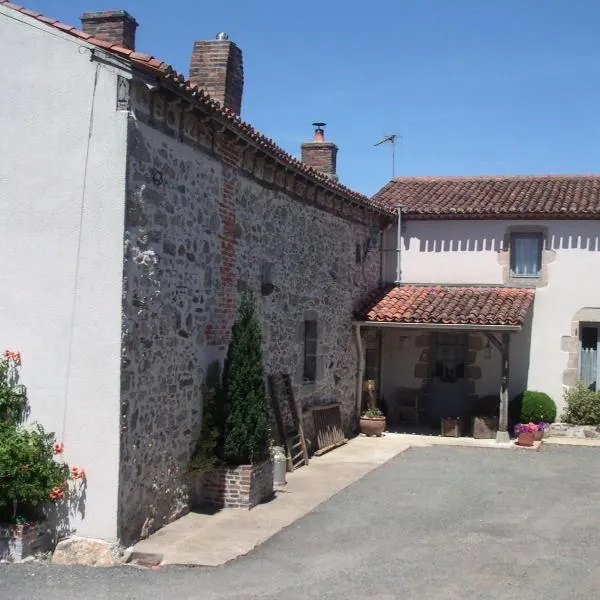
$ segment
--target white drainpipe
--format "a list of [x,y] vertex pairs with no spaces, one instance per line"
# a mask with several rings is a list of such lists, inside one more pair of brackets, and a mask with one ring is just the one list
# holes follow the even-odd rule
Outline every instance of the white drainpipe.
[[397,228],[396,268],[396,278],[395,282],[397,285],[401,283],[401,254],[402,234],[401,230],[402,226],[402,209],[401,205],[398,205],[397,210],[398,217]]

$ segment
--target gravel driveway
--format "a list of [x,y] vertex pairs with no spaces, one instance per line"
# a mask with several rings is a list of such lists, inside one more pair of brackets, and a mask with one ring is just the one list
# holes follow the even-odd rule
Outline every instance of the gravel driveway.
[[246,556],[220,568],[166,568],[156,572],[127,567],[108,569],[65,568],[31,564],[0,567],[0,597],[8,599],[166,599],[259,598],[302,599],[357,598],[419,600],[523,599],[600,599],[600,448],[546,446],[539,452],[439,446],[411,449],[363,478]]

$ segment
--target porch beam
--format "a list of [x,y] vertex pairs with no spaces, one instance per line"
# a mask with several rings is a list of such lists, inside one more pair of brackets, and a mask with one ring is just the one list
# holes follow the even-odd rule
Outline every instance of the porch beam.
[[372,321],[355,321],[352,323],[356,326],[392,328],[407,329],[420,329],[446,331],[451,330],[462,331],[460,330],[487,332],[517,332],[521,330],[521,325],[489,325],[467,324],[446,324],[424,323],[407,323]]
[[364,346],[361,329],[361,323],[355,323],[355,335],[357,351],[357,360],[356,399],[357,425],[360,418],[362,403],[362,384],[364,376],[364,366],[365,362],[364,357]]
[[493,333],[487,332],[486,331],[486,336],[488,340],[492,343],[499,352],[502,353],[503,349],[503,345],[501,341],[497,339],[497,338]]
[[509,353],[510,333],[502,333],[502,341],[499,348],[501,355],[501,375],[500,396],[499,425],[496,438],[496,442],[501,443],[506,443],[510,442],[510,437],[508,431],[508,394],[509,372]]

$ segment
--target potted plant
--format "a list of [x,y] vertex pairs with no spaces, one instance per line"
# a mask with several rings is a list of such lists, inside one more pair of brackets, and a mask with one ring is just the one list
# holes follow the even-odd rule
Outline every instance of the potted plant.
[[69,479],[85,481],[85,470],[69,466],[59,458],[64,450],[64,445],[57,442],[53,433],[46,432],[40,424],[34,423],[26,426],[25,421],[29,410],[25,386],[19,384],[20,352],[6,351],[0,358],[0,560],[11,562],[22,559],[37,552],[51,550],[52,536],[45,519],[48,507],[53,503],[59,503],[65,500],[71,490]]
[[535,441],[540,441],[543,439],[545,430],[549,427],[549,423],[542,421],[541,421],[536,424],[536,430],[534,433],[534,437]]
[[536,423],[517,423],[514,430],[517,437],[517,445],[522,446],[530,447],[534,445],[535,437],[537,431],[538,431]]
[[266,392],[262,353],[262,338],[260,324],[256,316],[254,298],[251,294],[243,294],[237,318],[233,326],[232,337],[224,367],[222,381],[217,397],[222,399],[223,411],[214,424],[222,427],[219,439],[213,439],[208,450],[211,456],[215,446],[220,464],[213,463],[214,468],[203,478],[203,502],[216,506],[251,508],[273,495],[273,470],[270,452],[271,443],[270,426],[271,419],[270,406]]
[[360,417],[359,426],[360,424],[360,432],[368,436],[381,436],[386,427],[386,418],[382,411],[377,407],[374,393],[375,387],[375,380],[366,380],[364,383],[364,389],[367,393],[367,409]]

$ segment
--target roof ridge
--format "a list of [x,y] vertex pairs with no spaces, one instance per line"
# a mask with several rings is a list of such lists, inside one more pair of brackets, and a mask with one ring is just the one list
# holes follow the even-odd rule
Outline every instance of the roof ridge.
[[178,86],[181,90],[200,102],[225,119],[234,127],[250,138],[264,150],[273,153],[276,157],[310,177],[314,181],[334,191],[344,195],[350,200],[366,206],[373,210],[390,215],[395,214],[385,203],[381,203],[336,181],[307,165],[284,150],[269,137],[262,133],[240,117],[213,99],[202,89],[195,86],[184,76],[176,71],[171,65],[151,55],[134,51],[96,38],[71,25],[65,24],[56,19],[45,16],[38,11],[28,9],[9,0],[0,0],[0,5],[19,12],[100,48],[129,60],[135,65],[151,71]]
[[446,181],[471,181],[502,180],[516,180],[531,181],[540,179],[545,180],[570,179],[600,179],[600,174],[589,173],[581,174],[572,173],[570,174],[503,174],[481,175],[440,175],[418,176],[398,176],[393,178],[388,184],[394,182],[423,182]]

